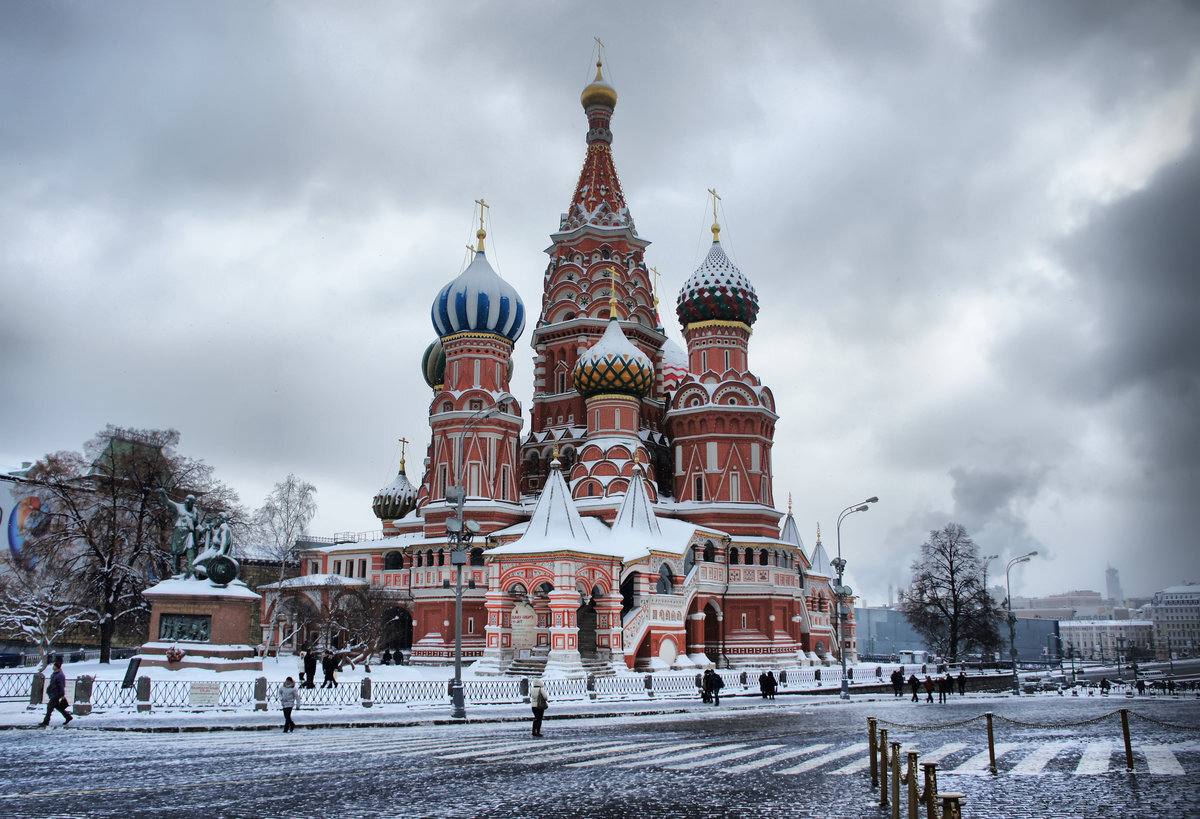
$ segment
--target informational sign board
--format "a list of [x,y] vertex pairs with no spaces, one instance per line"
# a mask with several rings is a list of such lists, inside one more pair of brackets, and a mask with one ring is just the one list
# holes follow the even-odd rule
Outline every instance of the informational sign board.
[[219,702],[220,688],[219,683],[213,682],[194,682],[190,683],[189,700],[190,706],[206,707],[217,706]]
[[511,631],[512,647],[516,650],[533,648],[536,644],[537,628],[537,615],[532,606],[523,602],[519,602],[514,605],[511,615]]

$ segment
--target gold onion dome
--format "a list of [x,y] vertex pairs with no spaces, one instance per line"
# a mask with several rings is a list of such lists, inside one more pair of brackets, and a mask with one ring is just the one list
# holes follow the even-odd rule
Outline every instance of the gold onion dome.
[[594,105],[603,105],[614,109],[617,102],[617,93],[614,88],[605,81],[602,75],[602,62],[598,60],[596,76],[593,82],[584,89],[581,95],[581,104],[586,109]]
[[573,373],[574,384],[579,392],[586,397],[607,393],[617,393],[643,397],[649,393],[653,384],[654,374],[653,365],[649,357],[626,338],[617,321],[612,319],[600,340],[582,355]]

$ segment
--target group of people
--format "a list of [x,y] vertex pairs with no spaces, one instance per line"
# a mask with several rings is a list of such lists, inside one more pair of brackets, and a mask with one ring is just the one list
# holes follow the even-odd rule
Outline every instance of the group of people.
[[[926,695],[925,701],[930,703],[934,702],[933,696],[936,689],[939,703],[946,703],[953,692],[957,681],[958,694],[962,695],[966,693],[967,678],[964,672],[960,672],[956,679],[948,672],[943,676],[935,678],[926,674],[923,681],[914,673],[909,676],[907,683],[911,691],[911,699],[914,703],[920,701],[919,693],[923,690]],[[902,697],[905,681],[903,671],[897,667],[892,673],[890,677],[895,697]]]
[[772,671],[768,670],[760,674],[758,680],[760,692],[762,699],[774,700],[778,683]]
[[[300,651],[300,663],[302,669],[300,673],[301,681],[300,688],[316,689],[315,680],[315,675],[319,652],[312,650]],[[336,655],[326,650],[320,660],[324,678],[321,688],[337,688],[336,673],[340,669],[342,664]]]
[[723,686],[723,680],[720,675],[711,669],[706,669],[703,673],[701,683],[702,701],[706,703],[710,703],[718,707],[720,703],[720,691]]

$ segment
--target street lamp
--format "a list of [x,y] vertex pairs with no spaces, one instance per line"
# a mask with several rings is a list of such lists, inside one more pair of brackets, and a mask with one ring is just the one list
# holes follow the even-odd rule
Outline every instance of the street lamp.
[[980,557],[983,564],[983,588],[985,603],[989,598],[987,587],[987,577],[988,565],[990,561],[999,557],[998,553]]
[[847,675],[846,653],[847,649],[845,637],[848,609],[847,601],[853,594],[852,588],[843,585],[844,570],[846,563],[841,554],[840,539],[840,527],[844,518],[853,513],[869,511],[869,504],[878,502],[878,497],[873,496],[860,503],[849,506],[842,510],[838,516],[836,529],[837,535],[837,558],[831,562],[837,572],[837,581],[833,589],[838,608],[836,621],[838,626],[839,652],[842,670],[840,696],[844,700],[849,700],[849,685]]
[[1007,594],[1006,603],[1008,611],[1007,616],[1010,634],[1010,656],[1012,664],[1013,694],[1020,694],[1017,667],[1017,651],[1015,647],[1015,626],[1016,618],[1012,611],[1012,604],[1010,574],[1012,566],[1027,562],[1039,553],[1036,550],[1012,559],[1008,563],[1006,569],[1006,590]]
[[480,526],[475,520],[463,520],[463,512],[466,494],[466,488],[463,476],[463,454],[465,434],[474,425],[499,413],[500,403],[494,403],[473,413],[468,419],[459,434],[455,476],[457,485],[445,488],[446,501],[457,504],[455,514],[446,520],[447,539],[451,544],[451,562],[456,571],[455,614],[455,654],[454,677],[451,688],[453,719],[466,719],[465,700],[462,678],[462,603],[463,585],[462,581],[463,567],[467,561],[467,549],[473,537],[480,532]]

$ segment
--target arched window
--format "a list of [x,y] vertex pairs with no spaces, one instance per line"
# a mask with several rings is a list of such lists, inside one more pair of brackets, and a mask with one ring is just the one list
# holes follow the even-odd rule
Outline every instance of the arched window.
[[670,569],[667,564],[663,564],[660,568],[658,580],[656,584],[656,593],[661,594],[670,594],[673,590],[673,579]]
[[415,566],[419,568],[423,566],[423,558],[421,553],[417,552],[415,555]]
[[768,550],[764,549],[760,550],[759,563],[761,566],[765,566],[769,565],[769,555]]
[[397,551],[390,551],[385,555],[384,562],[384,569],[389,571],[403,569],[403,556],[401,552]]
[[744,561],[746,565],[754,565],[754,552],[752,548],[747,548],[745,551],[745,559]]
[[434,554],[432,549],[426,550],[426,566],[431,568],[434,564]]
[[437,553],[437,566],[445,566],[445,553],[443,549],[439,549]]
[[715,562],[716,556],[716,549],[714,544],[710,541],[707,541],[703,553],[703,562]]
[[697,546],[689,546],[685,554],[684,561],[684,575],[689,574],[695,563],[695,554]]
[[484,566],[483,549],[476,547],[471,550],[470,555],[470,566]]
[[737,565],[739,562],[739,551],[736,547],[729,549],[729,565]]

